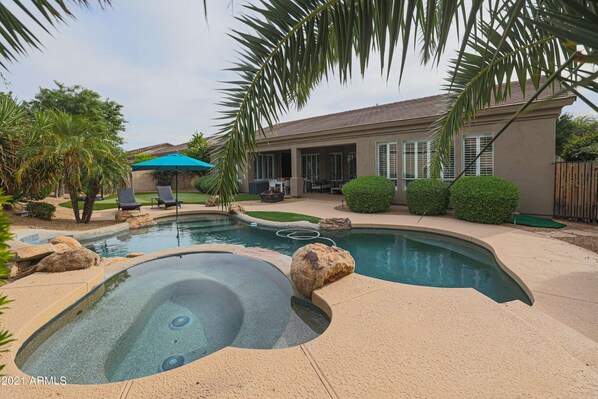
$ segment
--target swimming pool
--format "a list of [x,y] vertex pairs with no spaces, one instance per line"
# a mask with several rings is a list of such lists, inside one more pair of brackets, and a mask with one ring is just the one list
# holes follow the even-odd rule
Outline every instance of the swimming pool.
[[299,345],[320,335],[327,327],[330,321],[324,313],[309,302],[293,296],[291,284],[284,274],[270,264],[257,259],[225,253],[193,253],[154,260],[135,266],[115,275],[41,329],[20,348],[15,361],[21,370],[32,376],[54,377],[57,381],[62,377],[67,383],[86,384],[122,381],[170,370],[209,355],[227,346],[258,349],[284,348]]
[[[471,287],[498,302],[517,300],[530,304],[530,300],[520,286],[500,268],[494,257],[488,250],[466,241],[444,235],[420,232],[388,229],[358,229],[322,232],[323,236],[334,241],[338,246],[351,252],[356,262],[356,273],[389,281],[425,286],[465,288]],[[172,220],[165,220],[151,228],[128,232],[111,237],[83,243],[88,247],[102,256],[123,256],[131,252],[149,252],[193,244],[233,244],[265,248],[291,255],[300,247],[311,242],[320,242],[330,245],[330,240],[321,238],[310,241],[297,241],[276,235],[276,230],[250,226],[223,215],[199,215],[179,218],[179,240],[176,236],[176,223]]]

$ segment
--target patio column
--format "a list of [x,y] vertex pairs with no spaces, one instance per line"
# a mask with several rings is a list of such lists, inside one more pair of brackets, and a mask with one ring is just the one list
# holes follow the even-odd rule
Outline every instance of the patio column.
[[240,187],[240,192],[244,193],[248,193],[249,191],[249,182],[253,180],[253,170],[251,167],[251,157],[248,153],[246,159],[246,165],[244,169],[240,169],[245,173],[242,175],[242,179]]
[[291,178],[290,182],[291,188],[291,197],[300,197],[303,192],[303,179],[301,175],[301,150],[297,148],[291,148]]

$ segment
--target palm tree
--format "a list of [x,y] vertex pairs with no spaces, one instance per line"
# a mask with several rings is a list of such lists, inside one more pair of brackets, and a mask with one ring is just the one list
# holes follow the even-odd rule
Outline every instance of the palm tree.
[[251,32],[235,32],[234,37],[241,46],[240,57],[232,69],[239,75],[225,87],[220,128],[220,148],[216,155],[217,187],[223,204],[232,202],[239,164],[245,166],[247,149],[253,153],[256,149],[256,135],[277,122],[288,109],[305,105],[313,88],[334,69],[343,84],[350,79],[355,55],[358,59],[359,71],[363,74],[371,57],[377,52],[387,79],[392,63],[399,63],[402,78],[409,45],[417,49],[424,65],[440,63],[450,36],[456,32],[461,39],[460,48],[451,64],[445,87],[446,99],[442,113],[433,127],[433,142],[436,148],[431,171],[437,176],[447,157],[454,138],[479,112],[494,102],[501,102],[510,96],[510,81],[516,79],[523,88],[530,77],[535,91],[527,94],[528,100],[494,136],[495,141],[517,117],[527,110],[540,93],[548,89],[553,91],[555,96],[565,91],[573,92],[595,110],[597,106],[577,91],[581,87],[598,93],[598,72],[584,66],[598,61],[598,2],[589,0],[469,0],[442,1],[424,0],[264,0],[259,6],[247,5],[248,13],[238,17]]
[[[121,149],[111,137],[106,126],[91,122],[83,116],[73,115],[59,111],[44,112],[35,114],[36,126],[32,133],[32,140],[23,153],[23,161],[17,175],[19,179],[36,168],[42,170],[46,176],[53,176],[54,183],[63,176],[66,184],[76,221],[86,223],[90,221],[95,198],[103,186],[110,184],[123,184],[127,174],[127,165]],[[81,191],[88,195],[82,217],[79,208],[78,195]]]

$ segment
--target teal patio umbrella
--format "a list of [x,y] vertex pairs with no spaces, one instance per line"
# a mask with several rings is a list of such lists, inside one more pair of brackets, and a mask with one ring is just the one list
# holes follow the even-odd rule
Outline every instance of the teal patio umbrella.
[[177,226],[178,224],[178,171],[205,171],[215,167],[208,163],[177,153],[168,155],[142,162],[137,163],[132,165],[132,170],[135,171],[147,170],[166,171],[174,171],[175,173],[176,207],[176,212]]

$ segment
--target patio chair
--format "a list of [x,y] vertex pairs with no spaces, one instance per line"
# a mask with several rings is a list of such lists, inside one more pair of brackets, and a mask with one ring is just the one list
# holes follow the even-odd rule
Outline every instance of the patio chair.
[[142,204],[136,201],[134,192],[132,188],[125,188],[117,192],[118,199],[116,200],[119,210],[134,210],[136,209],[140,211]]
[[179,208],[184,201],[179,200],[178,203],[173,194],[171,186],[158,186],[156,187],[158,195],[157,199],[158,207],[164,203],[166,209],[172,206],[179,206]]

